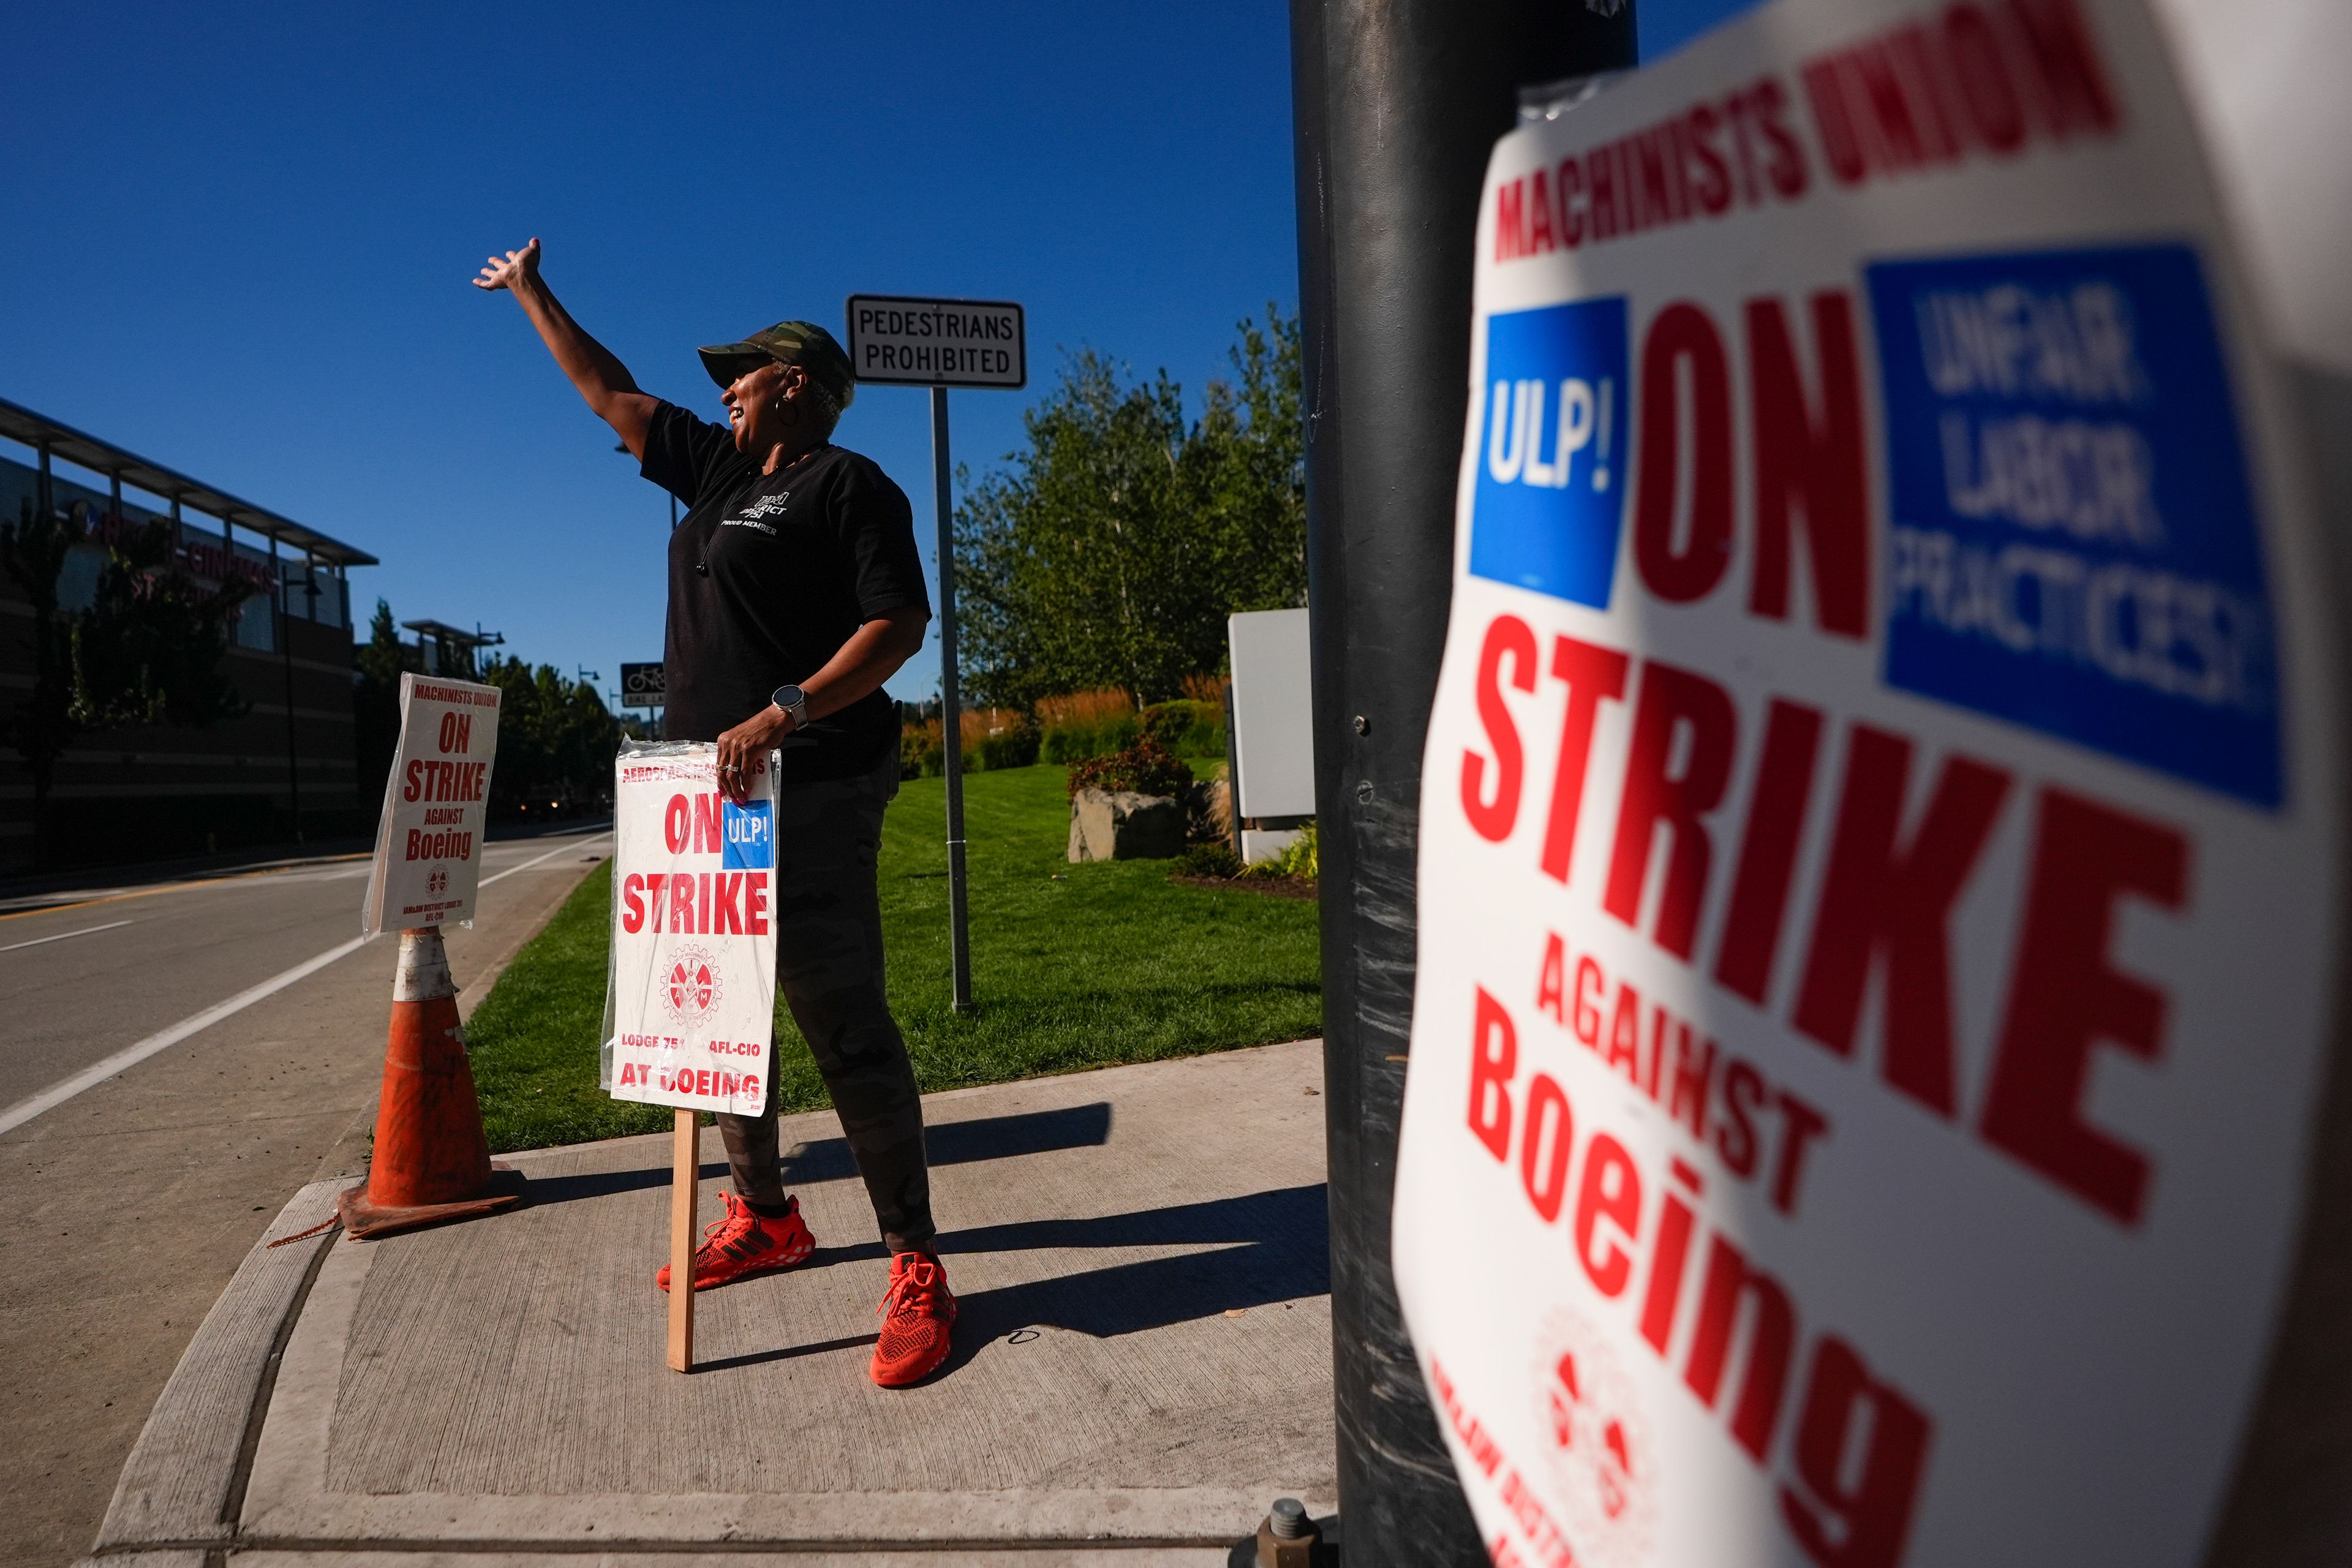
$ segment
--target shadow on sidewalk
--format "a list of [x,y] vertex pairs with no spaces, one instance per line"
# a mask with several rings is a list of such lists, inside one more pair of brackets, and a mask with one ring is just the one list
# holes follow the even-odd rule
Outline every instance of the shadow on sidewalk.
[[[938,1375],[948,1376],[971,1361],[983,1345],[1025,1330],[1051,1326],[1105,1339],[1328,1293],[1328,1187],[1319,1184],[1154,1210],[1081,1219],[1032,1221],[942,1233],[938,1241],[941,1256],[1035,1249],[1235,1243],[1211,1251],[1136,1262],[960,1296],[955,1350]],[[872,1343],[870,1334],[727,1357],[697,1367],[705,1372],[751,1366]],[[884,1256],[879,1244],[818,1249],[808,1268]]]
[[1234,1243],[1215,1250],[1138,1262],[961,1297],[959,1340],[969,1324],[973,1343],[1028,1327],[1054,1326],[1104,1338],[1165,1327],[1174,1323],[1328,1292],[1327,1186],[1317,1184],[1097,1218],[1034,1221],[944,1233],[939,1239],[941,1255],[1034,1249]]
[[[603,1197],[655,1187],[668,1187],[671,1176],[669,1167],[666,1164],[623,1170],[531,1177],[525,1190],[524,1207],[536,1207]],[[726,1177],[729,1169],[724,1162],[706,1162],[698,1168],[701,1180]]]
[[[927,1161],[932,1166],[978,1163],[1076,1148],[1099,1146],[1107,1143],[1112,1124],[1112,1106],[1107,1101],[1053,1110],[933,1124],[925,1129]],[[783,1173],[787,1184],[850,1179],[857,1173],[845,1139],[830,1138],[797,1145],[783,1155]]]
[[[1112,1108],[1107,1101],[1056,1110],[939,1124],[926,1130],[927,1158],[931,1165],[969,1163],[1107,1143],[1112,1121]],[[532,1178],[526,1203],[537,1206],[603,1197],[668,1184],[671,1174],[667,1163],[633,1169]],[[783,1156],[783,1175],[791,1184],[855,1178],[857,1173],[844,1139],[833,1138],[798,1145]],[[881,1254],[878,1246],[834,1249],[829,1261]],[[699,1168],[701,1179],[724,1178],[729,1173],[724,1162],[707,1162]]]

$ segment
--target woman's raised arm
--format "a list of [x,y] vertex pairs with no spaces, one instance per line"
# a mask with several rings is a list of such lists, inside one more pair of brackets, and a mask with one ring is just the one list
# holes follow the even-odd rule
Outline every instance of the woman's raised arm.
[[619,359],[578,325],[540,275],[541,241],[533,237],[523,248],[491,257],[473,283],[484,290],[511,290],[567,377],[597,416],[610,425],[632,454],[642,460],[647,431],[658,400],[642,392]]

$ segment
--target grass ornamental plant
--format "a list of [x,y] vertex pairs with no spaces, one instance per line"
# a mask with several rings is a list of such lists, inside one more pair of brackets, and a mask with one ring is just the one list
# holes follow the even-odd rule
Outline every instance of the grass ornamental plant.
[[1035,708],[1043,736],[1040,757],[1047,763],[1067,763],[1111,754],[1133,743],[1142,732],[1140,714],[1132,695],[1121,688],[1106,688],[1038,699]]
[[[1034,721],[1019,710],[993,707],[962,711],[960,715],[961,768],[965,773],[1031,766],[1039,760],[1040,734]],[[934,717],[917,722],[902,724],[900,739],[901,778],[943,776],[946,767],[943,722]]]
[[1265,880],[1313,883],[1319,880],[1319,845],[1317,826],[1310,821],[1296,840],[1275,858],[1245,865],[1226,842],[1194,844],[1172,862],[1172,873],[1178,877],[1208,878],[1227,880]]
[[965,710],[960,715],[960,732],[966,771],[988,771],[1030,766],[1038,762],[1042,737],[1036,722],[1024,710],[991,706],[982,710]]
[[1185,678],[1181,684],[1181,690],[1188,700],[1208,706],[1222,715],[1231,685],[1230,677],[1220,675],[1192,675]]

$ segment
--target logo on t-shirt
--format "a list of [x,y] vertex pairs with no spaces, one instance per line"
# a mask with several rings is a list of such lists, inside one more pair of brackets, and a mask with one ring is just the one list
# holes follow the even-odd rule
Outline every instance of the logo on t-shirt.
[[[786,508],[790,492],[784,491],[761,498],[744,510],[736,519],[729,520],[730,524],[755,525],[754,519],[781,514]],[[772,528],[761,531],[773,532]]]

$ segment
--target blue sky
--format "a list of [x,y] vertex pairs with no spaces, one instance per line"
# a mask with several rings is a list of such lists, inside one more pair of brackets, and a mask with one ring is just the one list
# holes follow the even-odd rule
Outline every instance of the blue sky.
[[[550,281],[648,388],[717,418],[716,394],[691,351],[792,315],[838,326],[845,295],[862,290],[1019,300],[1029,307],[1030,389],[952,395],[954,453],[979,470],[1018,445],[1020,411],[1049,386],[1064,350],[1089,344],[1145,374],[1164,366],[1191,391],[1222,372],[1238,318],[1297,304],[1286,8],[1272,0],[957,6],[903,3],[824,6],[783,1],[763,5],[42,6],[11,17],[7,159],[0,162],[0,394],[371,551],[385,563],[354,574],[354,605],[493,627],[526,658],[616,675],[619,661],[660,657],[667,506],[562,380],[512,301],[467,286],[486,253],[542,237]],[[908,491],[929,560],[928,397],[918,389],[865,388],[838,437],[877,458]],[[1746,0],[1641,0],[1644,58],[1654,58]],[[930,648],[890,685],[909,698],[936,688]]]

